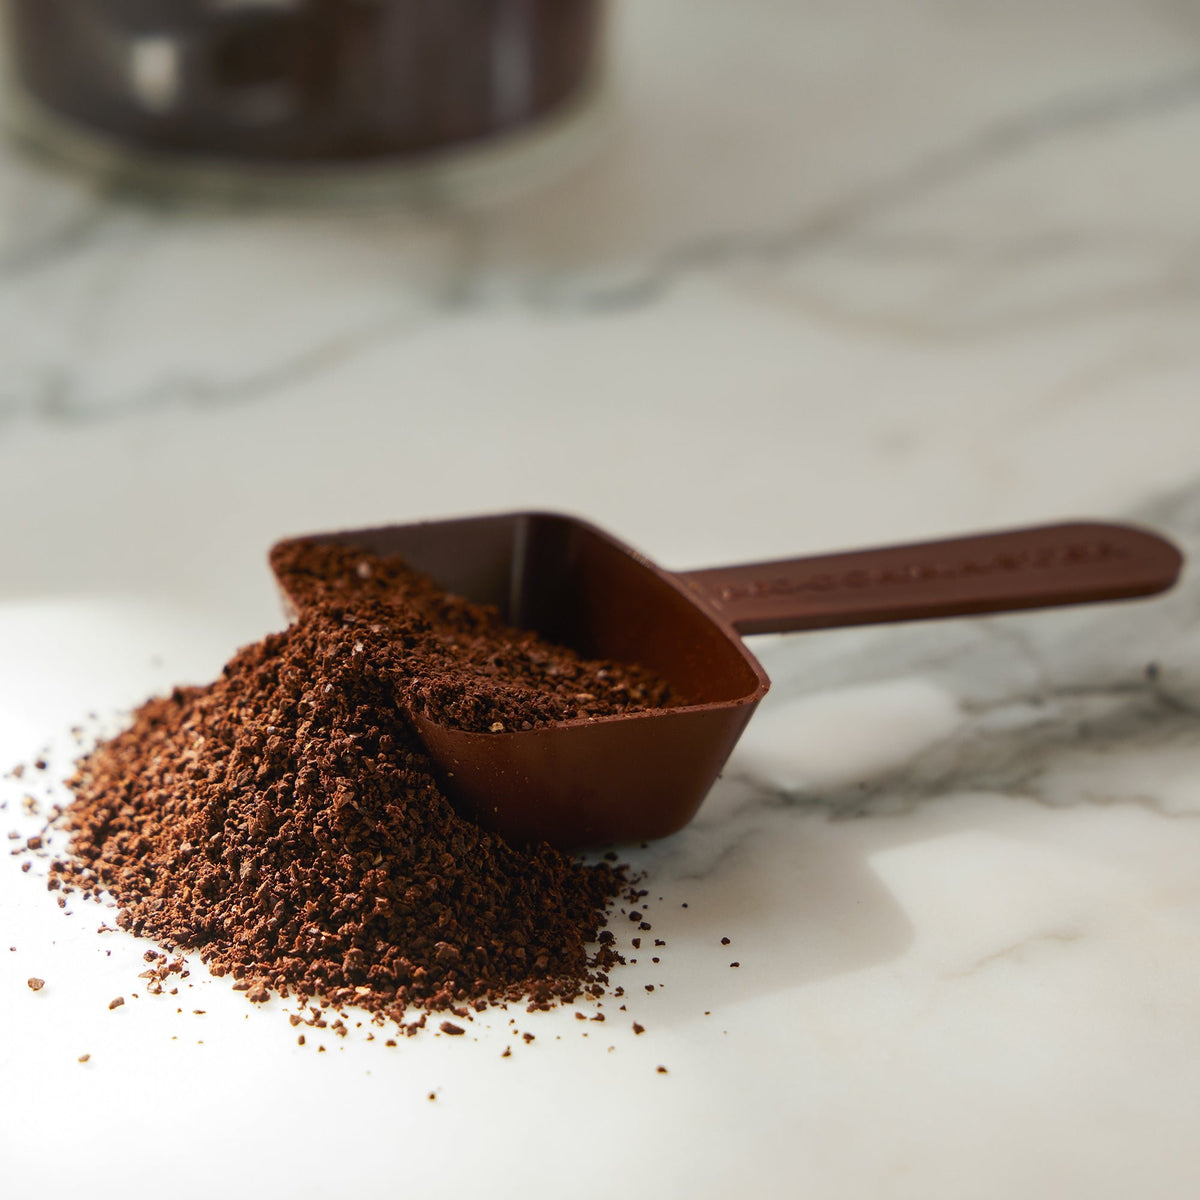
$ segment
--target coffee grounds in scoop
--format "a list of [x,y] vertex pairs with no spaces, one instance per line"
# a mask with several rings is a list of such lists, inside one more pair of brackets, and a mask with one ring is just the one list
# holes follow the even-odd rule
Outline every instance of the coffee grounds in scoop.
[[271,554],[271,564],[296,606],[317,609],[368,625],[389,639],[402,667],[400,686],[411,708],[441,723],[468,731],[515,731],[574,719],[604,717],[669,706],[676,702],[668,684],[641,666],[585,658],[534,633],[505,625],[495,609],[449,594],[397,557],[380,558],[350,547],[299,541],[280,544]]
[[589,866],[546,845],[515,847],[458,815],[443,792],[405,714],[409,704],[474,729],[514,728],[671,702],[667,687],[640,670],[593,662],[502,624],[494,612],[451,595],[398,561],[310,543],[289,543],[272,557],[299,610],[291,626],[240,651],[211,685],[178,688],[138,709],[129,727],[81,759],[70,785],[76,797],[58,823],[70,832],[69,853],[52,865],[50,886],[116,899],[120,927],[176,950],[196,951],[214,974],[229,977],[254,1000],[269,991],[400,1018],[406,1009],[449,1010],[461,1016],[490,1004],[524,999],[535,1009],[605,990],[608,968],[620,960],[605,926],[608,904],[628,884],[623,869],[607,862]]

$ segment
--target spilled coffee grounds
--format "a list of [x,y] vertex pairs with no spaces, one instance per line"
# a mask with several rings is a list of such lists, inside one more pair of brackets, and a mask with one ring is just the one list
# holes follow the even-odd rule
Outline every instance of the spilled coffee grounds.
[[607,906],[627,882],[620,868],[582,863],[545,845],[515,847],[455,813],[405,716],[410,706],[468,730],[518,729],[579,716],[597,716],[671,703],[668,688],[641,669],[590,660],[504,625],[494,611],[448,594],[400,561],[301,541],[276,548],[271,561],[298,610],[290,627],[240,651],[209,686],[180,688],[139,708],[128,728],[83,758],[71,783],[75,798],[60,822],[70,833],[69,854],[52,865],[50,886],[115,898],[119,926],[175,949],[197,951],[215,975],[231,975],[254,1001],[276,992],[398,1016],[408,1008],[443,1010],[525,998],[536,1008],[602,990],[618,957],[605,926]]

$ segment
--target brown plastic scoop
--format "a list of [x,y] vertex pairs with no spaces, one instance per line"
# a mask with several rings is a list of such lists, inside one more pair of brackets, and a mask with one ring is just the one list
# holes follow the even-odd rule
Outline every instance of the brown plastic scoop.
[[642,664],[666,679],[685,705],[612,717],[577,719],[527,731],[492,733],[465,732],[413,714],[418,734],[457,803],[514,842],[543,839],[564,848],[657,838],[678,830],[694,816],[770,683],[740,635],[987,613],[1140,597],[1164,591],[1174,583],[1184,560],[1175,546],[1155,534],[1125,526],[1091,523],[1056,525],[911,545],[678,573],[667,572],[589,523],[558,514],[516,513],[320,535],[315,540],[403,558],[451,592],[498,607],[505,620],[592,657]]

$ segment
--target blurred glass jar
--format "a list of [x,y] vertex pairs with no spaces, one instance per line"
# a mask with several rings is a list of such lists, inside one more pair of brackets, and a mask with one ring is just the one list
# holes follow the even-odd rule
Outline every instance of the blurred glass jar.
[[19,122],[32,137],[64,147],[153,166],[242,165],[246,167],[397,164],[536,127],[582,98],[594,82],[602,37],[604,0],[5,0],[9,71]]

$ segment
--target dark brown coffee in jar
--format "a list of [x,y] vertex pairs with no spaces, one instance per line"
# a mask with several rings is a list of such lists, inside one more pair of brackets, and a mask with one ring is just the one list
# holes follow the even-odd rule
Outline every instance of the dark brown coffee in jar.
[[599,48],[603,0],[7,0],[9,50],[15,80],[35,106],[78,129],[144,151],[175,157],[214,157],[270,162],[350,162],[417,155],[519,129],[567,104],[590,81]]

